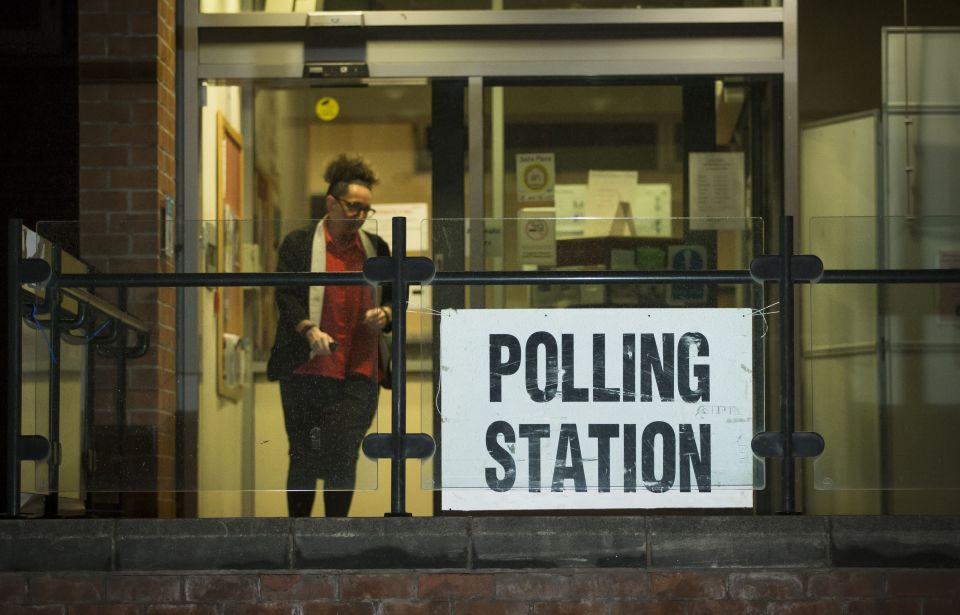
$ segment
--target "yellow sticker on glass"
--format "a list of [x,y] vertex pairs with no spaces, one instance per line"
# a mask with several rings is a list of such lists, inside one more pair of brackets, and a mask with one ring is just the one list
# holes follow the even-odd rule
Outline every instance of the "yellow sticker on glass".
[[315,103],[315,113],[318,118],[323,121],[333,121],[339,114],[340,109],[338,101],[331,97],[322,97]]

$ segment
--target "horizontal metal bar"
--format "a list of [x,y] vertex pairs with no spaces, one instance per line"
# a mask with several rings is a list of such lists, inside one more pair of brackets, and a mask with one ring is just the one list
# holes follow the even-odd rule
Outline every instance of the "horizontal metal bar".
[[495,10],[415,11],[370,11],[363,14],[364,27],[455,26],[490,26],[499,27],[512,25],[531,26],[537,25],[638,24],[732,24],[755,23],[783,23],[783,11],[781,7],[764,7],[760,8],[736,8],[658,9],[636,8],[614,9]]
[[358,285],[369,284],[361,272],[311,273],[303,272],[280,272],[278,273],[214,273],[124,274],[64,274],[59,277],[57,283],[61,288],[78,287],[217,287],[319,285]]
[[[496,27],[509,26],[611,24],[733,24],[756,23],[775,24],[783,22],[783,9],[779,7],[667,9],[577,9],[515,10],[459,10],[371,11],[357,12],[364,28],[387,27],[448,27],[481,26]],[[311,22],[318,25],[323,22],[322,13],[248,13],[233,14],[203,13],[198,16],[197,23],[200,28],[303,28]],[[344,14],[333,11],[332,15]]]
[[875,284],[894,283],[955,283],[960,282],[960,269],[912,269],[890,270],[863,270],[835,269],[825,271],[819,283],[871,283]]
[[100,312],[104,315],[123,324],[139,333],[149,333],[149,326],[141,320],[113,305],[101,298],[81,288],[61,287],[61,291],[66,295],[68,295],[76,300],[84,303]]
[[436,272],[432,285],[484,284],[514,285],[531,284],[582,284],[591,283],[614,284],[658,283],[671,284],[694,283],[754,283],[749,271],[742,270],[731,270],[729,271],[702,271],[694,273],[686,271],[585,271],[581,272],[567,271],[519,271],[497,272]]
[[[493,272],[437,272],[432,285],[445,285],[497,284],[502,285],[547,284],[584,284],[588,283],[627,284],[755,283],[748,270],[705,270],[696,272],[684,271],[515,271]],[[60,288],[97,287],[210,287],[322,285],[361,285],[371,283],[359,272],[313,273],[280,272],[276,273],[233,273],[109,274],[62,274],[56,283]],[[960,269],[905,269],[901,270],[826,270],[818,283],[960,283]]]

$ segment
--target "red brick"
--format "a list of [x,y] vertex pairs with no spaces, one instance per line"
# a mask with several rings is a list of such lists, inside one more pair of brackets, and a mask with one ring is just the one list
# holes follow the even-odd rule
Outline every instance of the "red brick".
[[698,600],[689,602],[684,615],[764,615],[764,602],[752,602],[737,600]]
[[607,603],[603,602],[538,602],[533,605],[533,613],[536,615],[607,615],[608,609]]
[[80,158],[85,168],[109,167],[124,166],[128,164],[130,148],[118,146],[90,145],[84,145],[80,147]]
[[276,574],[267,574],[260,577],[260,595],[262,599],[273,600],[279,599],[286,600],[317,600],[323,598],[335,598],[337,594],[337,583],[334,577],[322,575]]
[[97,13],[103,13],[107,11],[107,0],[79,0],[78,5],[79,11],[81,14],[90,12]]
[[373,615],[375,606],[371,603],[321,602],[302,603],[302,615]]
[[960,595],[960,570],[931,570],[927,571],[913,571],[895,572],[888,574],[888,593],[893,596],[920,596],[943,597]]
[[847,608],[846,615],[921,615],[922,611],[922,600],[901,599],[860,599],[851,601],[846,604]]
[[116,575],[107,578],[107,600],[121,602],[134,602],[165,603],[180,601],[182,597],[180,577],[171,575],[158,576],[138,575]]
[[286,602],[250,603],[235,603],[227,602],[222,604],[223,612],[232,615],[295,615],[297,612],[297,606]]
[[128,169],[130,168],[115,168],[110,170],[110,189],[124,189],[128,188],[139,189],[149,188],[155,185],[157,174],[156,169],[150,168]]
[[794,601],[776,602],[770,603],[767,607],[766,615],[841,615],[844,611],[843,602],[838,600],[821,600],[817,601]]
[[27,584],[26,579],[23,575],[9,574],[2,574],[0,577],[0,604],[12,604],[24,602],[27,594]]
[[665,601],[649,602],[643,602],[626,601],[622,602],[614,602],[610,604],[610,615],[676,615],[684,613],[686,602]]
[[109,217],[109,232],[131,234],[140,233],[154,234],[159,231],[160,223],[158,210],[145,213],[134,213],[112,214]]
[[397,600],[388,600],[380,603],[380,608],[379,615],[448,615],[452,612],[448,602],[421,602]]
[[43,604],[64,603],[62,604],[93,602],[101,600],[103,596],[103,578],[93,576],[51,576],[45,575],[30,578],[28,582],[28,594],[32,603]]
[[575,574],[573,595],[581,599],[606,599],[613,600],[638,599],[647,597],[649,583],[647,573],[639,570],[626,572],[594,572]]
[[[130,33],[134,35],[156,35],[158,23],[155,11],[153,14],[137,15],[128,15],[127,19]],[[156,6],[155,1],[152,6]]]
[[553,574],[539,574],[507,573],[498,575],[494,578],[496,583],[495,596],[499,599],[515,600],[519,599],[540,600],[562,600],[571,596],[572,577]]
[[157,145],[157,131],[156,126],[144,123],[145,124],[125,125],[111,125],[109,131],[109,143],[116,145]]
[[751,572],[749,573],[734,573],[729,575],[729,593],[732,598],[748,600],[781,600],[804,597],[804,580],[799,574],[787,572]]
[[102,604],[97,604],[68,606],[67,615],[139,615],[140,610],[140,606],[135,604]]
[[79,58],[102,58],[106,56],[107,49],[106,40],[101,35],[81,33],[78,37],[78,54]]
[[923,615],[957,615],[960,611],[960,598],[955,598],[951,599],[947,598],[939,599],[924,599],[922,610]]
[[216,607],[204,605],[155,605],[147,607],[146,615],[216,615]]
[[109,174],[106,169],[85,167],[79,169],[79,185],[80,189],[104,189],[109,188]]
[[488,598],[493,597],[494,577],[487,574],[426,574],[419,577],[419,594],[420,598],[445,599]]
[[197,602],[211,602],[227,600],[235,601],[246,600],[255,600],[257,596],[257,588],[256,577],[243,575],[212,575],[208,576],[188,576],[185,583],[185,596],[188,601]]
[[528,602],[506,601],[470,600],[472,601],[455,601],[450,603],[454,614],[457,615],[526,615],[530,612]]
[[141,14],[156,15],[157,3],[144,2],[143,0],[109,0],[109,10],[115,12],[126,14]]
[[130,121],[131,115],[131,108],[130,103],[124,102],[86,101],[79,104],[79,117],[82,122],[124,123]]
[[98,212],[122,212],[127,211],[130,199],[129,193],[125,191],[114,191],[105,190],[101,191],[82,191],[80,197],[80,202],[81,210],[85,214],[94,214]]
[[884,591],[885,573],[870,571],[831,571],[811,575],[808,582],[808,594],[813,597],[874,597],[882,595]]
[[156,83],[120,83],[111,85],[109,92],[109,98],[113,100],[148,101],[156,99]]
[[649,574],[650,588],[650,597],[656,599],[674,599],[705,598],[716,599],[723,598],[726,592],[724,578],[716,574],[692,572],[654,572]]
[[340,578],[340,597],[345,600],[381,599],[386,598],[413,598],[417,596],[417,587],[416,578],[411,575],[397,574],[389,574],[387,575],[345,575]]

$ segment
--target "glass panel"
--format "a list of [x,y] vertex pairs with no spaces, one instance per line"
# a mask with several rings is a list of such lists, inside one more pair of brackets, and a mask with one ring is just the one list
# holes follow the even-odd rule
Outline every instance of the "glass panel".
[[[638,3],[625,0],[503,0],[499,3],[488,0],[281,0],[246,0],[241,2],[222,0],[200,0],[200,12],[207,13],[269,12],[278,13],[329,11],[406,11],[429,10],[434,11],[483,10],[578,9],[636,9]],[[653,0],[642,4],[644,8],[718,8],[780,6],[780,0]]]
[[[771,82],[736,78],[690,79],[678,85],[645,84],[521,85],[486,87],[486,215],[491,218],[556,217],[558,239],[579,239],[574,244],[589,250],[594,238],[627,234],[663,239],[701,231],[715,243],[716,260],[709,267],[736,268],[742,253],[756,254],[760,244],[744,246],[735,239],[743,218],[775,212],[778,198],[770,194],[779,165],[766,151],[777,128],[764,118],[772,117]],[[640,228],[604,228],[600,220],[579,225],[565,220],[578,217],[605,219],[651,219]],[[485,253],[487,266],[498,267],[497,258],[512,258],[514,247],[501,248],[495,238]],[[690,217],[687,228],[670,228],[662,219]],[[500,300],[488,294],[487,301]],[[562,266],[565,255],[558,253]]]
[[[911,490],[958,489],[960,482],[952,473],[943,471],[944,453],[951,449],[960,416],[956,413],[955,383],[960,346],[957,284],[835,285],[821,284],[810,288],[810,340],[804,344],[804,358],[809,378],[808,411],[813,427],[827,440],[824,454],[813,462],[816,490],[886,489],[904,492],[885,496],[883,504],[888,512],[907,511]],[[868,269],[957,268],[960,264],[960,217],[866,218],[812,218],[811,223],[811,251],[822,256],[828,268],[857,268]],[[952,495],[940,500],[941,506],[955,506],[957,499]]]
[[[421,395],[422,432],[438,434],[439,453],[422,467],[424,488],[443,489],[444,509],[605,508],[752,506],[752,489],[764,486],[764,467],[750,453],[750,438],[763,429],[762,338],[766,331],[762,288],[753,284],[700,285],[608,284],[598,281],[590,284],[512,285],[488,288],[485,297],[460,286],[433,286],[430,308],[418,309],[423,319],[433,320],[433,360],[439,363],[439,390]],[[442,271],[530,271],[688,270],[717,268],[719,238],[723,236],[729,256],[723,268],[746,270],[755,241],[763,241],[760,219],[736,219],[739,230],[695,231],[721,221],[661,218],[568,219],[530,218],[495,220],[430,220],[423,225]],[[637,354],[669,362],[686,354],[681,337],[699,330],[718,330],[709,348],[733,353],[725,365],[741,365],[729,378],[719,375],[723,361],[711,362],[711,383],[738,382],[736,390],[716,389],[708,399],[680,402],[687,379],[680,367],[664,367],[656,386],[674,401],[642,405],[645,388],[653,385],[654,363],[635,368],[633,379],[623,377],[629,361],[613,347],[647,343],[649,352],[636,349]],[[563,393],[552,397],[547,355],[523,359],[522,348],[529,347],[542,354],[555,346],[559,370],[562,354],[569,352],[567,395],[582,403],[563,405]],[[698,486],[717,493],[714,499],[692,497],[702,492],[692,483],[692,494],[679,492],[690,480],[688,460],[696,456],[709,467]],[[491,353],[488,335],[497,324],[516,338],[518,356],[508,355],[506,341],[499,360]],[[628,406],[599,404],[596,396],[636,401]],[[478,243],[486,249],[483,266],[470,256]],[[544,349],[540,349],[530,320],[539,321]],[[634,319],[657,323],[648,330],[626,324]],[[467,252],[467,259],[459,265],[445,255]],[[657,495],[657,486],[670,483],[673,475],[676,488]],[[491,400],[494,379],[501,383],[499,400]],[[730,327],[718,327],[711,317],[730,319]],[[558,499],[556,483],[575,499]],[[526,495],[539,488],[544,496],[538,503]],[[730,307],[720,314],[690,308]],[[593,228],[617,234],[590,236]],[[706,432],[711,441],[706,452],[701,437]],[[606,457],[598,450],[602,442],[611,449]],[[556,456],[566,442],[568,457]],[[725,230],[733,226],[733,219],[723,219]],[[486,363],[501,361],[499,371]],[[555,455],[562,470],[553,471]],[[729,333],[732,341],[718,341]]]
[[[118,296],[117,289],[100,288],[95,295],[65,287],[61,318],[74,318],[83,305],[84,323],[64,330],[58,342],[47,330],[28,327],[45,321],[42,288],[37,289],[37,306],[26,315],[24,354],[24,431],[58,437],[50,426],[57,415],[63,462],[57,471],[47,463],[23,464],[30,476],[24,483],[25,492],[59,491],[61,512],[73,498],[82,511],[86,492],[92,495],[86,505],[101,513],[118,510],[121,493],[150,492],[172,499],[174,491],[195,491],[208,512],[238,508],[232,515],[242,512],[243,492],[259,491],[267,498],[287,491],[290,441],[304,447],[299,466],[312,475],[303,488],[310,490],[319,476],[327,490],[376,490],[379,483],[379,462],[359,454],[359,441],[368,430],[377,431],[377,410],[389,418],[389,395],[380,395],[376,382],[380,344],[375,328],[355,321],[357,335],[340,338],[332,353],[344,352],[344,370],[370,374],[362,383],[349,376],[346,391],[328,391],[323,383],[308,388],[308,401],[324,396],[337,400],[333,407],[302,409],[295,399],[305,397],[297,385],[287,386],[295,369],[337,369],[317,363],[314,367],[282,366],[268,376],[268,364],[280,318],[275,287],[208,287],[183,289],[196,303],[196,338],[184,372],[175,372],[175,288],[131,288]],[[318,220],[253,220],[185,221],[185,236],[199,255],[200,273],[278,271],[278,248],[288,235],[313,240]],[[162,255],[135,266],[127,254],[118,252],[117,257],[97,256],[95,270],[116,273],[162,272],[166,268]],[[366,305],[375,319],[376,290],[366,285],[349,285],[341,300],[348,305]],[[41,223],[42,231],[90,247],[85,233],[72,223]],[[195,485],[175,481],[176,446],[182,451],[181,463],[197,468]],[[131,329],[120,333],[119,313],[145,323],[150,337],[143,339]],[[60,405],[50,403],[49,382],[56,371],[60,378]],[[80,273],[86,264],[63,254],[63,273]],[[282,376],[291,407],[285,418],[277,376]],[[118,229],[132,229],[136,220],[116,218],[110,221]],[[30,253],[50,254],[52,244],[43,240]],[[375,236],[379,220],[369,217],[363,229]],[[324,410],[333,417],[329,429],[318,429]],[[178,384],[186,397],[182,405],[176,404]],[[363,256],[353,265],[343,271],[359,271]],[[290,343],[300,342],[296,333],[283,337]],[[289,250],[309,254],[309,245]],[[177,432],[187,440],[176,443]]]
[[[21,486],[26,497],[21,501],[21,512],[26,515],[44,514],[44,503],[39,494],[54,492],[59,493],[59,507],[55,510],[61,517],[83,513],[84,484],[82,479],[86,438],[83,418],[85,387],[84,375],[86,367],[85,338],[83,331],[85,314],[77,302],[67,297],[60,304],[58,326],[54,326],[53,302],[47,300],[47,291],[43,286],[24,285],[25,295],[23,319],[21,433],[40,435],[59,445],[59,450],[70,453],[59,456],[59,464],[54,465],[49,458],[34,462],[24,462],[21,467]],[[24,228],[21,255],[31,258],[41,258],[50,263],[58,262],[62,271],[73,273],[83,272],[83,264],[37,233]]]

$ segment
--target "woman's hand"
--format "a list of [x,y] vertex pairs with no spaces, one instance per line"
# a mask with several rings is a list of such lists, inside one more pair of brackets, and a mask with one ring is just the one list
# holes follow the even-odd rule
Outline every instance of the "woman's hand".
[[333,337],[323,331],[315,324],[309,323],[301,330],[301,333],[309,344],[311,351],[311,356],[328,356],[336,349],[337,344]]
[[363,322],[365,325],[372,328],[381,329],[385,328],[390,321],[390,313],[389,308],[381,307],[368,310],[365,314]]

